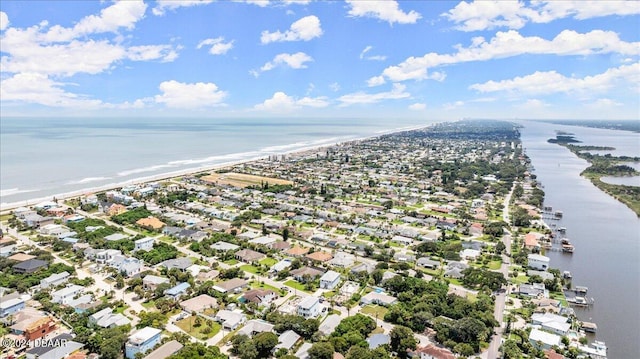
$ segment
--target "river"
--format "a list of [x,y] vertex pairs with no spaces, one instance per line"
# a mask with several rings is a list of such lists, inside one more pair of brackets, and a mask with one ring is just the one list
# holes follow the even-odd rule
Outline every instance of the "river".
[[632,210],[597,188],[588,180],[580,176],[580,172],[588,166],[587,162],[579,158],[560,145],[547,143],[547,139],[555,137],[556,130],[573,133],[582,145],[612,146],[616,148],[611,155],[637,156],[640,152],[640,134],[624,131],[599,129],[528,121],[522,121],[521,137],[526,153],[530,158],[538,179],[544,186],[546,205],[565,212],[561,221],[554,221],[558,227],[567,227],[567,236],[576,247],[574,255],[557,252],[545,253],[551,260],[551,267],[572,271],[574,284],[589,287],[588,296],[595,298],[595,304],[589,309],[575,309],[579,319],[594,322],[598,324],[597,340],[606,341],[610,359],[640,358],[640,224],[640,220]]

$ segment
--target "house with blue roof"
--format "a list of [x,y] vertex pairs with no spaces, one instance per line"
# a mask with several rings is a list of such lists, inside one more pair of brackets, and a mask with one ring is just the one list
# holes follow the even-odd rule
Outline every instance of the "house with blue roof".
[[165,295],[173,298],[176,299],[185,294],[186,294],[187,289],[190,288],[190,284],[186,282],[182,282],[171,288],[164,291]]

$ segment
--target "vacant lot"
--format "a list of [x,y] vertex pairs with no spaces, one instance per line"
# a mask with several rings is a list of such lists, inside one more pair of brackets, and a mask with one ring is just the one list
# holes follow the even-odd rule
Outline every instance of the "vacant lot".
[[260,185],[264,183],[271,185],[293,185],[292,181],[285,180],[274,178],[253,175],[243,174],[232,172],[226,173],[215,173],[202,177],[202,180],[218,184],[219,185],[231,185],[237,187],[244,188],[249,186]]

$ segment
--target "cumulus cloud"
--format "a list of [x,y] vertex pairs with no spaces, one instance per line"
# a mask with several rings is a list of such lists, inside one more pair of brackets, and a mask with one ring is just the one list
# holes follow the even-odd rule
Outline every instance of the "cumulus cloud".
[[182,83],[174,80],[162,82],[159,87],[161,94],[155,96],[155,102],[163,104],[168,107],[172,108],[193,109],[203,108],[224,105],[223,101],[227,95],[226,91],[221,91],[216,84],[199,82],[197,83]]
[[228,42],[224,42],[224,37],[216,37],[218,38],[213,38],[202,40],[197,46],[197,50],[205,46],[210,46],[209,53],[213,55],[223,55],[233,48],[234,44],[234,39]]
[[65,84],[53,81],[47,75],[38,73],[28,72],[17,74],[0,82],[0,98],[3,101],[16,101],[37,104],[54,107],[72,107],[95,108],[102,106],[102,102],[98,100],[93,100],[83,96],[67,92],[62,88]]
[[386,60],[387,57],[383,55],[371,55],[367,56],[368,52],[374,48],[370,45],[365,47],[360,54],[359,58],[361,59],[368,60],[378,61],[382,61]]
[[382,76],[376,76],[367,80],[367,83],[369,87],[373,87],[381,85],[385,83],[386,83],[385,78]]
[[302,18],[294,22],[290,27],[290,29],[284,32],[277,31],[273,32],[263,31],[261,34],[261,44],[267,44],[273,42],[296,41],[308,41],[314,38],[319,37],[323,34],[320,21],[316,16],[311,15]]
[[426,104],[422,103],[415,103],[413,104],[412,104],[408,107],[410,110],[417,111],[422,111],[426,109]]
[[584,0],[546,1],[538,1],[527,4],[522,1],[497,1],[478,0],[471,2],[463,1],[447,12],[440,15],[456,23],[456,29],[463,31],[477,31],[505,27],[511,29],[520,29],[528,23],[547,23],[559,19],[570,17],[580,20],[591,18],[615,15],[620,16],[640,14],[640,7],[635,0],[615,1],[588,1]]
[[410,97],[409,93],[405,92],[406,86],[399,84],[393,84],[392,90],[387,92],[381,92],[372,94],[363,92],[362,91],[349,94],[341,96],[338,100],[341,102],[341,106],[347,106],[355,104],[370,104],[379,102],[384,100],[397,99],[401,99]]
[[273,69],[278,66],[285,65],[293,69],[302,69],[307,67],[305,63],[313,61],[313,58],[306,54],[302,52],[297,53],[293,54],[284,53],[276,55],[273,60],[266,63],[259,70],[263,72],[268,71]]
[[153,14],[157,16],[161,16],[165,14],[166,10],[174,10],[181,7],[188,7],[207,4],[212,2],[215,0],[157,0],[157,6],[152,10]]
[[587,104],[588,107],[599,109],[615,107],[622,106],[623,104],[617,101],[607,98],[600,98],[592,102]]
[[340,90],[341,88],[340,84],[336,82],[334,82],[330,84],[329,87],[331,90],[331,91],[336,92]]
[[561,93],[582,92],[605,91],[612,87],[616,83],[622,81],[627,81],[637,86],[640,81],[640,63],[636,63],[631,65],[625,65],[615,68],[609,69],[603,73],[592,76],[586,76],[582,78],[567,77],[554,71],[542,72],[538,71],[532,74],[507,80],[497,81],[490,81],[480,84],[473,84],[468,88],[484,93],[505,91],[508,92],[516,92],[526,94],[546,94]]
[[276,92],[272,97],[259,104],[255,105],[254,108],[258,110],[273,112],[287,112],[304,107],[322,108],[327,107],[329,103],[326,97],[318,97],[314,98],[308,97],[304,97],[300,99],[295,99],[294,97],[290,96],[283,92]]
[[172,46],[168,45],[144,45],[142,46],[135,46],[129,47],[127,52],[127,56],[130,60],[137,61],[147,61],[160,59],[163,62],[171,62],[175,60],[178,56],[178,54]]
[[451,110],[464,106],[464,102],[458,100],[458,101],[446,103],[441,106],[446,110]]
[[8,17],[6,13],[1,11],[0,12],[0,31],[4,30],[9,26],[10,22]]
[[121,28],[130,30],[134,28],[136,23],[144,17],[147,6],[143,1],[119,1],[102,10],[99,15],[90,15],[82,19],[72,28],[67,28],[57,25],[51,27],[45,36],[46,40],[51,41],[69,41],[80,36],[90,34],[110,32],[115,32]]
[[374,18],[388,22],[390,24],[396,23],[405,24],[412,24],[417,22],[417,20],[421,18],[421,14],[412,10],[408,12],[405,12],[400,9],[398,2],[394,0],[378,1],[346,0],[350,7],[348,14],[353,17],[369,17]]
[[489,42],[482,37],[472,38],[472,44],[468,47],[456,46],[457,52],[449,54],[428,53],[421,57],[409,57],[398,65],[387,67],[381,75],[394,82],[410,80],[443,79],[444,73],[431,73],[430,70],[439,66],[512,57],[527,54],[540,54],[564,56],[615,53],[625,55],[640,55],[640,42],[633,43],[622,41],[616,33],[611,31],[595,30],[583,34],[572,30],[564,30],[554,38],[550,40],[535,36],[526,37],[514,30],[504,32],[498,32]]

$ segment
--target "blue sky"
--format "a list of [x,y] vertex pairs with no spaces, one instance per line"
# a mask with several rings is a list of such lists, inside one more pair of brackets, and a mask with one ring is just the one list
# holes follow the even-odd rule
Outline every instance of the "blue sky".
[[474,118],[591,118],[638,119],[640,110],[640,6],[634,1],[398,1],[386,0],[319,1],[297,0],[231,1],[192,0],[172,1],[21,1],[3,0],[0,4],[0,102],[2,116],[190,116],[231,117],[390,117],[441,119]]

